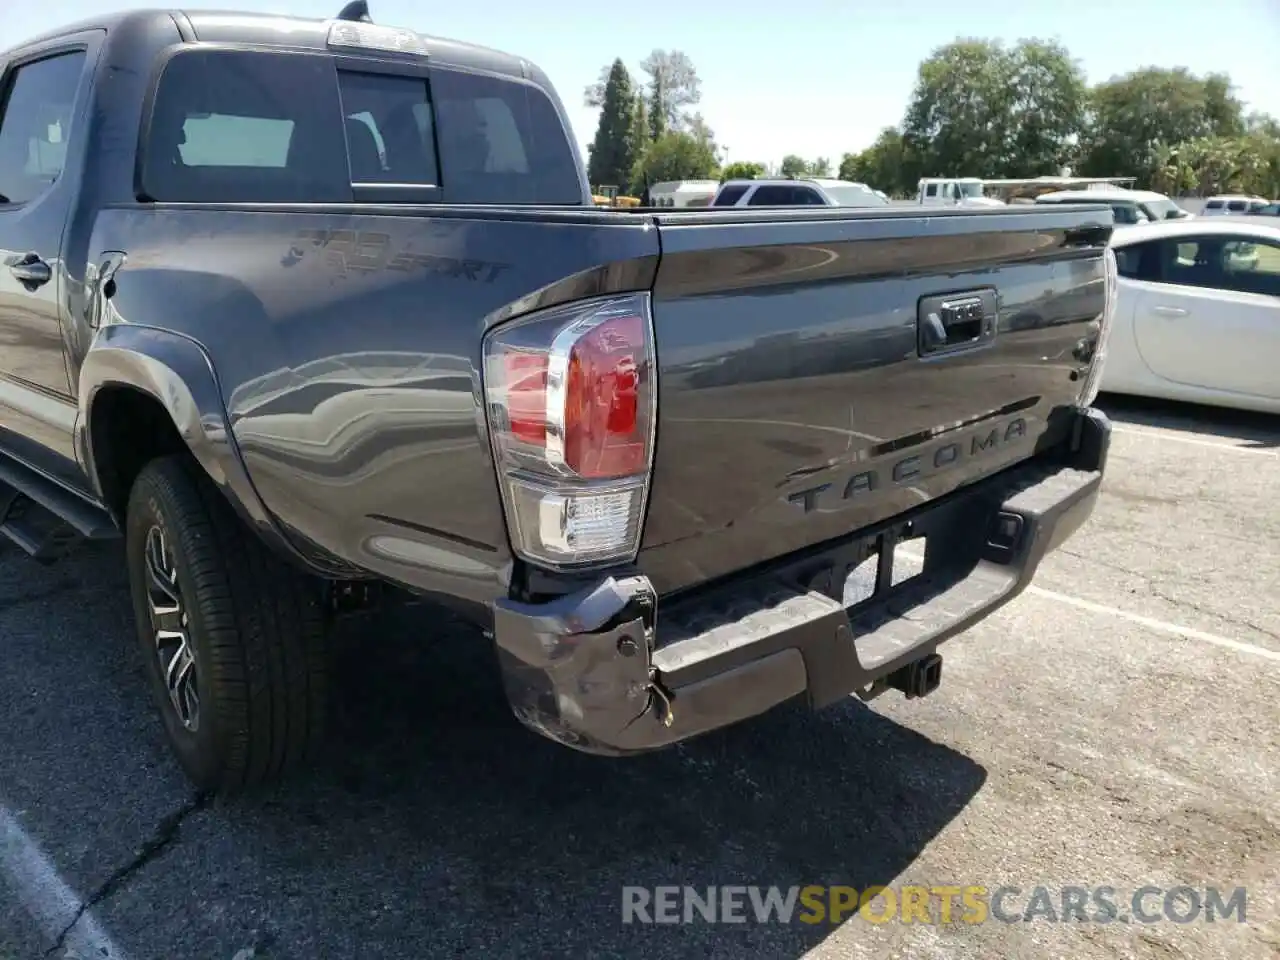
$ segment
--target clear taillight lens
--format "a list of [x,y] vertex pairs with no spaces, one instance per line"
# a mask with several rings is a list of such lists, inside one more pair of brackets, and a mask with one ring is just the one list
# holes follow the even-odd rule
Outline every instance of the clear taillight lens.
[[497,327],[484,342],[484,384],[487,416],[512,544],[517,554],[533,562],[559,568],[632,560],[637,553],[650,475],[656,402],[656,370],[648,294],[637,294],[576,303],[546,310]]
[[1100,390],[1108,343],[1117,307],[1118,283],[1118,273],[1117,260],[1113,249],[1109,245],[1104,252],[1105,299],[1103,310],[1096,321],[1098,325],[1097,338],[1092,354],[1091,363],[1083,384],[1077,401],[1079,406],[1087,407],[1093,404]]

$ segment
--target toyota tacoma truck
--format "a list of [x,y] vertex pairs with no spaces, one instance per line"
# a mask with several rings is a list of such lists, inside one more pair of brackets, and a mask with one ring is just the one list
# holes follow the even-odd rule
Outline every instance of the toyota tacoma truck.
[[1111,210],[1099,205],[978,209],[795,207],[626,212],[595,208],[563,105],[543,71],[521,57],[374,23],[359,1],[327,21],[230,12],[133,11],[79,23],[0,53],[0,518],[7,537],[45,563],[85,540],[121,539],[142,659],[169,743],[189,778],[206,790],[233,790],[271,779],[313,754],[324,732],[333,618],[382,594],[413,596],[472,617],[496,652],[513,715],[531,730],[575,749],[613,757],[654,750],[802,698],[815,708],[891,690],[922,697],[940,683],[939,645],[1018,595],[1044,558],[1091,515],[1107,456],[1110,422],[1093,407],[1115,300]]

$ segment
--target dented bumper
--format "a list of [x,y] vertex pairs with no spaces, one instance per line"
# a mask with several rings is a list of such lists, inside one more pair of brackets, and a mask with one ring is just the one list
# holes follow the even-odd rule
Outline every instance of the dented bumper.
[[[660,605],[650,582],[642,575],[605,577],[580,591],[540,605],[502,599],[495,608],[494,631],[507,696],[519,721],[547,737],[585,752],[620,755],[649,751],[748,718],[803,694],[816,709],[856,693],[868,700],[894,685],[908,667],[935,653],[941,643],[978,622],[1019,594],[1031,581],[1041,560],[1088,520],[1099,493],[1112,427],[1102,412],[1083,411],[1069,443],[878,527],[779,561],[768,568]],[[875,572],[872,596],[847,606],[846,582],[853,571],[870,564]],[[895,582],[894,565],[903,554],[917,557],[920,570],[908,579]]]

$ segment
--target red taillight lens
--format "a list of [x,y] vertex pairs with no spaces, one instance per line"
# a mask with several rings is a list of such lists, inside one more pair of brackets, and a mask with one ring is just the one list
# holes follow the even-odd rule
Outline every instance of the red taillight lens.
[[503,325],[485,340],[485,381],[486,405],[514,543],[529,558],[556,564],[587,563],[635,554],[647,488],[656,400],[654,356],[647,295],[629,295],[555,308]]
[[633,475],[645,470],[647,463],[647,425],[638,408],[641,372],[645,366],[645,322],[640,316],[622,316],[605,321],[575,343],[569,355],[565,408],[563,457],[566,465],[581,477],[599,479]]

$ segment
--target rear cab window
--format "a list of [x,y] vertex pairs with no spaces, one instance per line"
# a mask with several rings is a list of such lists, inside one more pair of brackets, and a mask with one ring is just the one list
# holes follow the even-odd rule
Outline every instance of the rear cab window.
[[584,205],[585,197],[577,162],[554,104],[540,88],[523,80],[424,64],[376,62],[343,55],[191,47],[175,53],[161,71],[143,138],[140,192],[150,200],[177,202],[425,202],[506,205]]

